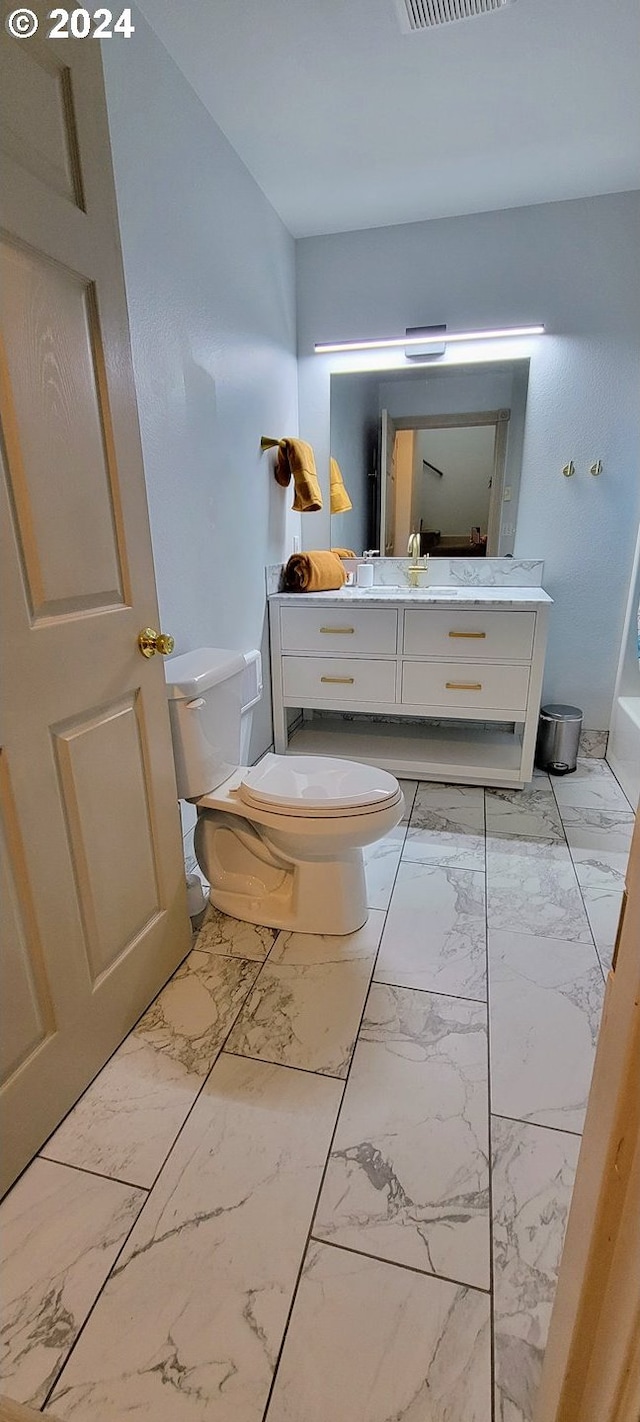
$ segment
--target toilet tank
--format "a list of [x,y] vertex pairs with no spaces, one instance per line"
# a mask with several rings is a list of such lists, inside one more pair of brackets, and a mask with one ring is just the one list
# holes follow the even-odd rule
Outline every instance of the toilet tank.
[[165,667],[178,791],[179,798],[194,800],[218,787],[241,762],[241,734],[243,699],[246,683],[247,663],[243,654],[225,649],[203,648],[180,655],[165,662]]
[[251,754],[251,735],[253,716],[253,708],[261,699],[263,690],[261,653],[258,649],[243,653],[245,664],[242,691],[242,709],[240,755],[240,764],[249,766]]

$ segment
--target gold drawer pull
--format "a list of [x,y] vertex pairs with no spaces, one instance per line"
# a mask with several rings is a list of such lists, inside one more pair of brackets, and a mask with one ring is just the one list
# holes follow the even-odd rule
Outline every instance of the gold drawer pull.
[[482,683],[473,683],[453,682],[447,681],[445,684],[446,689],[459,690],[478,691],[482,690]]
[[472,631],[468,632],[456,631],[449,631],[448,636],[451,638],[476,639],[485,639],[487,635],[485,631]]
[[356,678],[352,677],[329,676],[323,675],[320,679],[322,683],[339,684],[354,684]]
[[334,635],[339,634],[352,634],[356,631],[354,627],[332,627],[324,626],[319,628],[322,634],[330,634]]

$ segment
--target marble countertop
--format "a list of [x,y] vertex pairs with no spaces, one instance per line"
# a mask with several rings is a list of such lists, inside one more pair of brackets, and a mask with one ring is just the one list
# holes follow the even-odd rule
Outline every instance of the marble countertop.
[[395,603],[404,606],[434,606],[495,607],[505,609],[532,610],[552,603],[553,599],[540,587],[469,586],[462,588],[434,585],[415,589],[407,587],[376,586],[371,589],[363,589],[355,586],[324,592],[291,593],[283,592],[272,594],[270,600],[286,604],[294,602],[298,604],[313,603],[380,607]]

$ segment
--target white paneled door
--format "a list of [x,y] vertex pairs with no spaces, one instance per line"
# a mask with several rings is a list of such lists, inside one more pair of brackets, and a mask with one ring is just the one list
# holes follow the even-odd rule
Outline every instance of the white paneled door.
[[2,1188],[7,1187],[83,1090],[188,950],[189,941],[180,832],[162,658],[143,658],[137,640],[141,628],[157,625],[157,606],[99,45],[92,40],[12,39],[1,33],[3,153],[0,390],[2,426],[2,608],[3,666],[0,735],[3,905],[1,1070]]

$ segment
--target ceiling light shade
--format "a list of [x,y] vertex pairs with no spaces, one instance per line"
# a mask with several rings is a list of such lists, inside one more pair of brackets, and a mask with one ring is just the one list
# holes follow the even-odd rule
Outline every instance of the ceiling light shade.
[[544,334],[545,328],[543,324],[527,325],[476,330],[458,331],[447,331],[444,337],[441,328],[431,328],[433,335],[427,334],[428,328],[421,328],[421,334],[412,337],[405,334],[397,337],[316,343],[314,349],[316,354],[326,354],[342,352],[384,349],[399,349],[414,346],[442,345],[444,339],[445,344],[528,337]]

